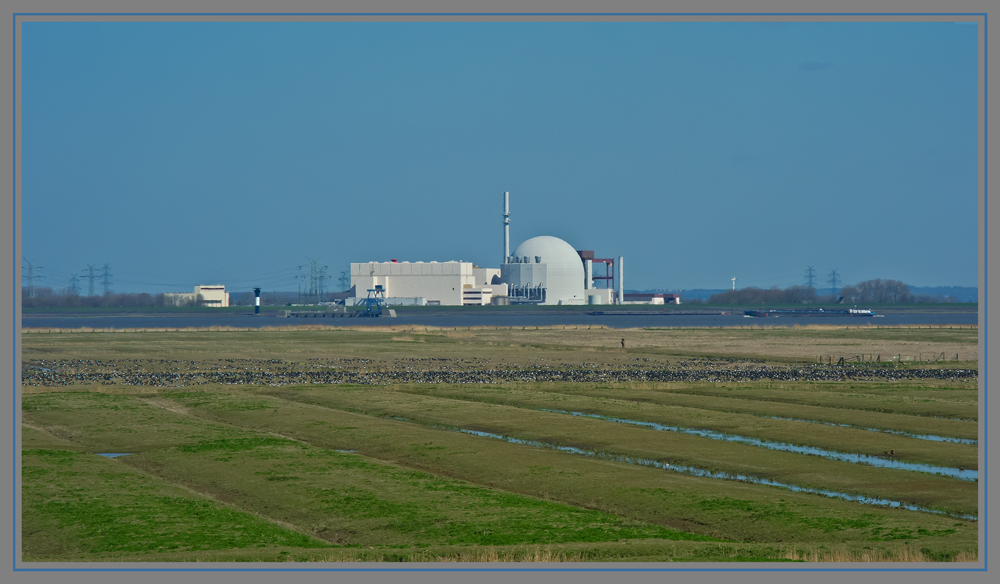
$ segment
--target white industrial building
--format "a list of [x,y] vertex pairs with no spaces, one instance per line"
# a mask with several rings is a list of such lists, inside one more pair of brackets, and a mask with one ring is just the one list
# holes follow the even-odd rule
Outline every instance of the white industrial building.
[[202,306],[215,307],[228,307],[230,304],[230,297],[229,293],[225,292],[225,286],[221,284],[215,285],[203,285],[195,286],[193,293],[164,293],[164,301],[166,305],[171,306],[193,305],[200,301]]
[[[509,194],[505,192],[504,209],[504,260],[499,269],[482,268],[463,261],[432,262],[372,262],[351,264],[351,282],[357,302],[366,297],[369,290],[378,290],[384,294],[386,304],[437,304],[451,306],[497,304],[531,304],[554,305],[610,304],[623,302],[623,258],[594,260],[593,252],[578,251],[564,240],[550,236],[540,236],[525,240],[511,255],[509,251]],[[617,267],[617,290],[594,287],[594,279],[612,280],[612,276],[596,277],[592,269],[592,261],[600,261]]]
[[440,262],[414,262],[400,261],[351,263],[351,284],[359,301],[367,296],[367,291],[381,287],[387,305],[442,305],[446,306],[481,305],[498,303],[493,299],[507,297],[505,303],[555,305],[610,304],[616,301],[614,289],[594,288],[588,270],[590,262],[581,258],[579,253],[566,241],[552,236],[538,236],[523,242],[499,269],[481,268],[469,262],[454,261]]
[[474,304],[490,304],[494,296],[507,296],[507,287],[499,282],[500,270],[479,268],[470,262],[454,261],[441,262],[433,261],[401,262],[395,260],[388,262],[351,263],[351,284],[358,298],[366,298],[368,290],[374,290],[380,285],[388,304],[404,304],[403,299],[425,299],[423,303],[418,300],[413,304],[437,304],[451,306],[458,306]]

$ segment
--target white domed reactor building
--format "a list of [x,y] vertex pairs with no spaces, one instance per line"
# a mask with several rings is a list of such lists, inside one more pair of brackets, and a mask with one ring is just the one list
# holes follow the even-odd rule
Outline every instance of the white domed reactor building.
[[538,236],[523,242],[501,267],[500,281],[508,285],[508,297],[513,301],[527,302],[547,305],[570,304],[587,304],[587,297],[585,290],[586,279],[583,261],[575,249],[564,240],[549,236]]
[[[595,258],[593,251],[576,249],[564,240],[550,236],[538,236],[524,241],[511,255],[509,232],[509,193],[504,192],[504,258],[500,268],[483,268],[468,262],[415,262],[403,261],[351,263],[352,306],[367,293],[382,293],[387,305],[415,304],[420,305],[429,304],[455,306],[495,304],[531,304],[554,305],[610,304],[623,302],[623,258]],[[605,265],[605,276],[599,276],[593,272],[594,262]],[[605,281],[605,288],[595,287],[595,281]]]
[[621,302],[623,273],[621,267],[623,258],[618,258],[618,291],[617,298],[610,288],[598,289],[593,286],[593,280],[598,279],[614,282],[614,276],[596,277],[592,272],[592,262],[597,261],[613,263],[612,260],[594,260],[592,251],[578,251],[564,240],[550,236],[539,236],[526,240],[511,254],[509,250],[509,228],[510,224],[509,193],[505,191],[503,220],[504,234],[504,259],[499,276],[493,280],[493,284],[507,285],[507,300],[503,303],[555,305],[610,304],[616,301]]

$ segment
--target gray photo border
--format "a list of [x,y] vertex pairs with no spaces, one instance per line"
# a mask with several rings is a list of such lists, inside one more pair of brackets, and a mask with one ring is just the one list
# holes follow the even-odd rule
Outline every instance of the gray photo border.
[[[988,231],[991,215],[987,205],[989,158],[988,145],[989,13],[986,2],[934,3],[926,2],[898,3],[896,11],[886,7],[886,2],[827,4],[827,10],[804,10],[787,2],[754,3],[753,7],[728,0],[729,6],[691,2],[669,4],[645,0],[622,3],[557,1],[492,3],[492,7],[473,8],[454,2],[423,1],[418,4],[394,0],[390,3],[296,1],[292,3],[215,1],[178,3],[140,10],[118,1],[67,2],[47,3],[40,12],[36,3],[19,0],[11,3],[11,91],[5,94],[11,117],[10,169],[11,183],[11,253],[2,255],[5,273],[12,276],[11,286],[0,288],[10,299],[11,313],[2,317],[9,324],[12,361],[2,360],[0,379],[11,379],[11,450],[4,449],[2,462],[11,472],[11,480],[3,482],[3,492],[13,504],[2,512],[13,528],[2,535],[12,560],[0,573],[7,582],[93,579],[101,582],[205,580],[221,581],[272,580],[292,578],[298,581],[410,581],[414,578],[430,581],[569,581],[592,580],[660,581],[682,577],[685,581],[756,580],[778,582],[802,580],[860,581],[933,580],[990,581],[996,565],[989,561],[996,544],[989,541],[991,518],[987,470],[997,451],[990,452],[987,420],[997,406],[988,404],[989,356],[987,331],[989,327]],[[910,564],[801,568],[786,564],[694,564],[666,566],[659,564],[569,564],[561,568],[514,565],[471,564],[464,566],[436,564],[349,566],[338,564],[263,564],[256,566],[225,564],[73,564],[23,564],[19,556],[19,495],[13,490],[20,481],[19,451],[20,403],[20,214],[21,208],[20,145],[20,22],[53,20],[70,21],[146,20],[217,21],[246,20],[438,21],[583,20],[601,21],[656,20],[704,21],[723,20],[823,20],[827,21],[972,20],[980,23],[980,123],[979,236],[981,441],[980,462],[984,477],[980,482],[980,562],[973,568],[931,568]]]

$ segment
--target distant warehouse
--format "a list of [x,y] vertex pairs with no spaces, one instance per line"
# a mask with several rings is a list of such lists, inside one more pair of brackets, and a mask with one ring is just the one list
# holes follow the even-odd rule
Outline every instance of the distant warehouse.
[[169,306],[193,306],[198,305],[212,307],[228,307],[230,304],[230,297],[229,293],[225,292],[225,286],[221,284],[215,285],[205,285],[195,286],[193,293],[164,293],[164,303]]
[[453,306],[491,304],[494,296],[507,297],[507,285],[499,283],[500,269],[479,268],[470,262],[453,261],[439,262],[401,262],[394,260],[387,262],[351,263],[351,284],[356,291],[357,298],[362,299],[367,296],[367,290],[373,290],[380,285],[388,304],[435,304]]

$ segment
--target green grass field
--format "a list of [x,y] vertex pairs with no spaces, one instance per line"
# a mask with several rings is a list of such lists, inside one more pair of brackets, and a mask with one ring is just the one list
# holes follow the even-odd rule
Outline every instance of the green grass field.
[[[319,330],[24,334],[21,406],[22,559],[26,561],[333,561],[977,561],[979,483],[913,469],[874,466],[755,445],[757,440],[897,463],[974,471],[979,464],[976,374],[954,375],[940,363],[819,366],[811,356],[834,346],[870,353],[900,349],[939,354],[960,346],[976,352],[976,329],[848,329],[611,331],[630,340],[629,350],[607,346],[608,330]],[[713,372],[748,381],[627,381],[647,370],[690,375]],[[566,370],[606,373],[609,381],[531,381]],[[319,382],[336,373],[367,382]],[[413,381],[429,374],[453,380],[446,384]],[[916,510],[867,503],[868,498],[891,501]],[[951,362],[950,369],[975,368],[974,361]],[[685,432],[657,430],[647,424],[684,428]],[[765,365],[772,379],[752,373]]]

